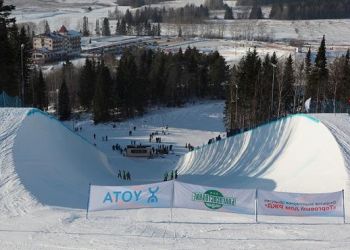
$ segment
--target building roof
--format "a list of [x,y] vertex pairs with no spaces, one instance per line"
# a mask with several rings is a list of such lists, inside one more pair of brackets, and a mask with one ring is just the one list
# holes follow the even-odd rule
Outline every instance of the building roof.
[[64,25],[62,25],[58,32],[61,33],[67,33],[68,31]]

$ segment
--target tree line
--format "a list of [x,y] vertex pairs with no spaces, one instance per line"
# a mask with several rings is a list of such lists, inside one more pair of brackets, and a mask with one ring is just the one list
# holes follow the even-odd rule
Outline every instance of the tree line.
[[42,72],[34,67],[31,60],[32,54],[32,40],[28,29],[23,25],[20,29],[16,24],[16,20],[10,17],[11,12],[16,8],[12,5],[4,5],[4,1],[0,0],[0,81],[0,91],[4,91],[11,96],[19,96],[25,106],[31,106],[41,108],[47,106],[47,100],[44,80]]
[[309,108],[313,112],[328,112],[345,111],[349,108],[350,88],[350,55],[349,50],[342,57],[335,59],[329,66],[327,62],[325,36],[323,38],[314,61],[312,63],[311,54],[311,49],[309,49],[304,61],[295,63],[291,55],[284,60],[278,59],[275,53],[271,55],[267,54],[264,58],[259,57],[255,49],[248,51],[238,64],[231,69],[230,76],[231,77],[226,89],[225,121],[227,129],[232,130],[239,128],[253,127],[261,123],[281,117],[290,114],[301,112],[305,112],[305,101],[311,97],[311,104]]
[[310,19],[331,19],[350,18],[350,0],[338,0],[334,1],[322,0],[238,0],[236,5],[249,6],[255,6],[253,5],[261,6],[272,5],[271,11],[269,17],[271,19],[291,20]]
[[335,1],[321,0],[297,0],[283,3],[274,3],[271,10],[270,15],[270,19],[286,19],[290,20],[307,19],[327,19],[346,18],[350,18],[350,0],[339,0]]
[[[197,98],[225,98],[224,89],[228,76],[228,68],[223,57],[216,52],[207,55],[201,53],[195,48],[187,48],[183,53],[181,49],[176,53],[167,53],[140,48],[126,49],[118,62],[116,68],[108,64],[105,59],[96,60],[86,59],[85,64],[81,69],[76,69],[66,61],[63,71],[59,99],[58,110],[66,110],[65,115],[60,115],[60,119],[68,119],[71,108],[82,108],[93,113],[95,123],[128,118],[144,114],[149,107],[157,105],[180,106],[187,102]],[[66,74],[70,71],[77,71],[77,76],[70,78],[79,83],[75,88],[69,85],[71,81]],[[47,79],[52,78],[48,74]],[[63,98],[60,93],[65,94]]]

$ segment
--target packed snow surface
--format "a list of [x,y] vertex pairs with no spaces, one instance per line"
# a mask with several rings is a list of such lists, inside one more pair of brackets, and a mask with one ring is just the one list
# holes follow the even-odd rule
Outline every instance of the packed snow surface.
[[[350,141],[347,127],[350,121],[348,114],[328,115],[313,117],[301,115],[291,116],[226,139],[223,134],[223,102],[207,102],[180,108],[166,108],[156,109],[142,117],[115,124],[101,124],[96,126],[87,118],[62,124],[55,119],[35,109],[20,109],[4,108],[0,110],[0,249],[196,249],[232,249],[241,248],[268,249],[305,248],[310,249],[331,248],[344,249],[348,248],[350,227],[339,220],[312,218],[303,219],[274,217],[260,218],[268,224],[256,224],[252,216],[181,209],[173,209],[173,220],[170,224],[170,209],[147,209],[97,212],[90,214],[89,219],[85,219],[85,210],[89,183],[104,185],[128,185],[154,182],[162,180],[164,172],[178,168],[180,181],[206,185],[237,188],[256,188],[292,192],[331,192],[345,189],[347,212],[349,202],[347,192]],[[149,143],[149,134],[157,131],[164,145],[174,145],[174,152],[166,156],[153,159],[141,159],[127,158],[112,149],[112,145],[126,146],[132,140],[142,144],[158,145],[153,140]],[[118,170],[130,170],[132,181],[125,181],[115,177]],[[220,135],[224,139],[206,146],[209,139]],[[196,148],[190,153],[185,147],[187,142]],[[78,132],[71,132],[73,126],[80,128]],[[108,135],[108,141],[101,139]],[[132,137],[128,134],[131,129]]]

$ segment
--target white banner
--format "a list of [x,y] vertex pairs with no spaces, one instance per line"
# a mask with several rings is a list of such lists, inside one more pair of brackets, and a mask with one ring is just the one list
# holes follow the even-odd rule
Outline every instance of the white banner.
[[174,182],[174,202],[173,206],[177,208],[185,208],[205,210],[213,211],[228,212],[247,214],[255,215],[255,190],[232,189],[228,189],[202,186],[182,183],[180,182]]
[[97,186],[91,185],[90,192],[88,210],[91,211],[112,210],[119,209],[148,208],[167,208],[171,207],[172,202],[173,188],[173,181],[164,182],[145,185],[129,186]]
[[343,217],[343,198],[342,191],[333,193],[313,194],[290,193],[276,192],[262,191],[258,190],[258,215],[290,216],[307,216],[330,217]]

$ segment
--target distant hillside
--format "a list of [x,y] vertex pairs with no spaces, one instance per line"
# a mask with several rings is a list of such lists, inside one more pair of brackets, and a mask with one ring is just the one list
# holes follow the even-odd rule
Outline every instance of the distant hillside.
[[25,7],[29,7],[38,6],[43,8],[54,7],[86,7],[91,5],[92,6],[110,6],[114,5],[115,1],[113,0],[29,0],[31,1],[25,0],[5,0],[5,4],[10,4],[14,5],[18,8]]
[[337,19],[350,18],[350,0],[338,0],[334,1],[326,0],[238,0],[236,5],[252,5],[255,3],[262,6],[265,5],[271,5],[272,7],[270,15],[270,19],[290,20],[323,19]]

